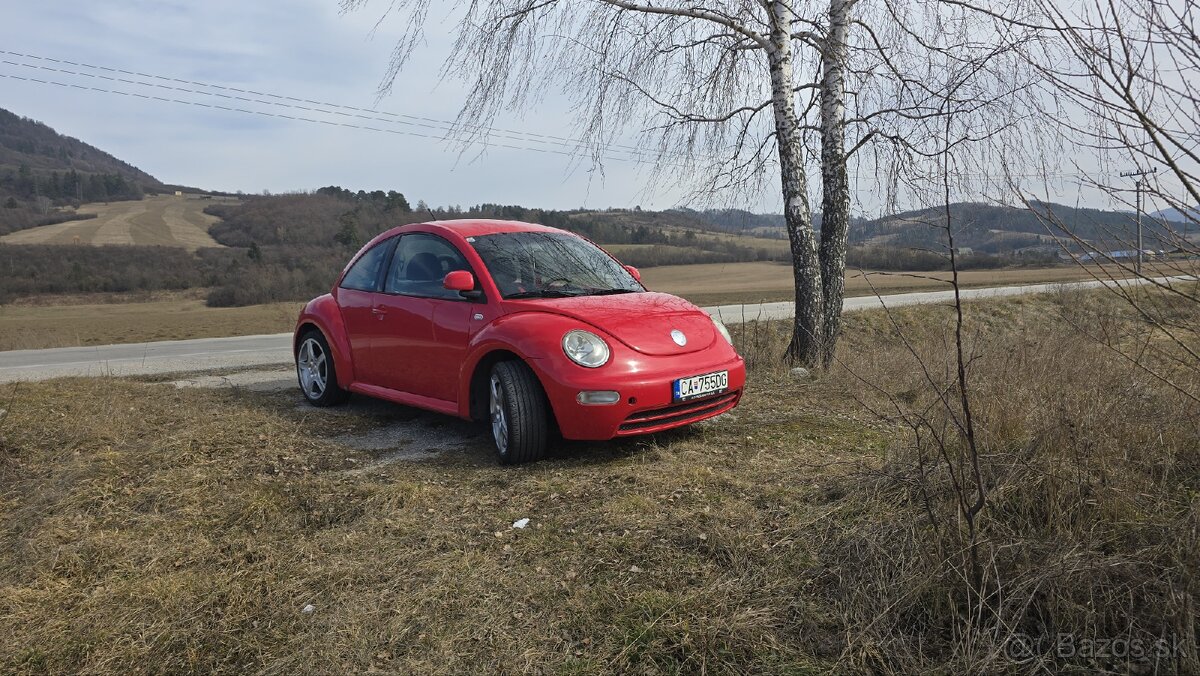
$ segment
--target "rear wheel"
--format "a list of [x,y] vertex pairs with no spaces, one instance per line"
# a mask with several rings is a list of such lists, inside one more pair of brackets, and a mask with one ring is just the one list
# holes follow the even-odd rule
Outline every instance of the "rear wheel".
[[296,354],[297,375],[302,392],[309,403],[319,407],[333,406],[343,403],[350,394],[338,385],[334,361],[325,338],[318,330],[311,330],[304,334]]
[[489,383],[489,411],[494,441],[501,464],[517,464],[535,461],[544,457],[547,445],[547,417],[545,397],[537,378],[527,365],[519,361],[504,361],[493,365]]

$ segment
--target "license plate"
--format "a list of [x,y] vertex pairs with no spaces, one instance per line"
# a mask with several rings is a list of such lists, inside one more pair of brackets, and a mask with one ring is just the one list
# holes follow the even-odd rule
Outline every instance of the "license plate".
[[721,392],[728,388],[728,371],[721,371],[712,373],[673,380],[673,401],[685,401]]

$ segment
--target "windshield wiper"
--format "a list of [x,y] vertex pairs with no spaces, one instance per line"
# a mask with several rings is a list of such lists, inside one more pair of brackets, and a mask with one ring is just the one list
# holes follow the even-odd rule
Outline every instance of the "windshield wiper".
[[630,293],[635,293],[637,290],[618,288],[611,288],[609,289],[599,289],[588,292],[588,295],[600,296],[603,295],[612,295]]
[[555,289],[536,289],[525,291],[517,292],[504,296],[505,299],[542,298],[555,298],[572,297],[582,295],[577,292],[571,292]]

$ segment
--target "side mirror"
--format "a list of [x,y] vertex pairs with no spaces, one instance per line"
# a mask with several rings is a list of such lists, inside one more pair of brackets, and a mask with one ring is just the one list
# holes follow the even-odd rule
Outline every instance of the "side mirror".
[[625,265],[624,267],[631,275],[636,281],[641,282],[641,278],[640,273],[636,267],[629,265]]
[[443,280],[443,287],[448,290],[461,292],[474,290],[475,280],[471,272],[464,270],[455,270],[448,273]]
[[448,290],[457,292],[462,298],[475,302],[480,301],[483,297],[483,291],[475,289],[476,281],[472,273],[466,270],[455,270],[448,273],[443,280],[443,287]]

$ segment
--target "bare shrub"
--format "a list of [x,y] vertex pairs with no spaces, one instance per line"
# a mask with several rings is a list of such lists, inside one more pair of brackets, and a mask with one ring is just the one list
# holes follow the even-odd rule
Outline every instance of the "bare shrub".
[[[1190,574],[1200,563],[1195,535],[1200,522],[1193,503],[1200,471],[1200,406],[1084,333],[1106,331],[1136,340],[1149,331],[1143,319],[1110,296],[1075,292],[997,305],[994,312],[971,313],[967,351],[982,474],[987,480],[988,508],[979,524],[980,598],[973,603],[962,559],[965,545],[959,495],[953,475],[935,468],[942,449],[937,433],[953,427],[929,382],[955,383],[951,316],[942,323],[912,312],[896,312],[896,325],[856,332],[833,379],[896,427],[884,466],[856,473],[845,484],[866,518],[849,522],[831,542],[821,580],[849,637],[841,660],[852,668],[901,673],[934,667],[977,672],[1010,668],[1017,663],[1037,663],[1050,670],[1065,664],[1122,671],[1154,667],[1158,672],[1193,669],[1196,582]],[[1094,663],[1056,653],[1056,642],[1061,635],[1081,639],[1118,639],[1156,647],[1155,641],[1184,641],[1192,655],[1128,653]],[[1189,322],[1200,321],[1194,306],[1179,306]]]

